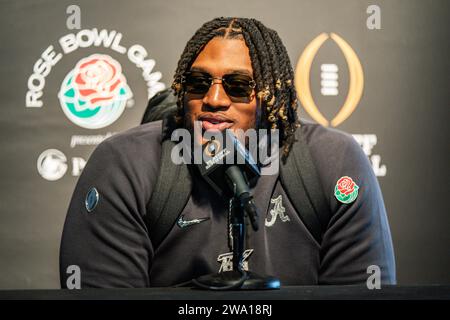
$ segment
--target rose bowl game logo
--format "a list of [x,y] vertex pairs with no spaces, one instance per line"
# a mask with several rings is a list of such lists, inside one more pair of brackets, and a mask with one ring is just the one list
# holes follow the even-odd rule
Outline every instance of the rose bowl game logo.
[[354,182],[352,178],[347,176],[343,176],[337,181],[334,192],[335,192],[335,197],[341,202],[345,204],[348,204],[352,202],[357,198],[359,186]]
[[122,72],[120,64],[108,55],[94,54],[79,61],[73,70],[68,73],[61,86],[58,96],[62,108],[65,114],[72,122],[81,127],[89,129],[97,129],[105,127],[113,123],[120,117],[124,110],[128,99],[132,98],[132,93]]

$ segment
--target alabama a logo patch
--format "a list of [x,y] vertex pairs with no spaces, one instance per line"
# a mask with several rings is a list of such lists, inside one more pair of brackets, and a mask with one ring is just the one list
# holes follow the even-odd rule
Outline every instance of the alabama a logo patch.
[[270,211],[270,219],[266,218],[265,222],[265,226],[268,227],[272,227],[275,223],[277,219],[278,215],[279,216],[281,221],[284,222],[290,221],[290,220],[289,216],[285,214],[285,208],[283,207],[282,200],[282,195],[279,195],[277,198],[271,199],[271,204],[274,204],[273,208]]
[[357,198],[359,186],[353,181],[351,177],[346,176],[342,176],[337,182],[335,187],[334,194],[337,200],[345,204],[348,204],[353,202]]

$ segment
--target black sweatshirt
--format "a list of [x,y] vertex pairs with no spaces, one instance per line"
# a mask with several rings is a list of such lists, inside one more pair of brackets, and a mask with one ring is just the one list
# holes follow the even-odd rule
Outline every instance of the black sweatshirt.
[[[228,244],[228,201],[219,197],[200,177],[194,175],[192,195],[180,216],[184,222],[205,218],[209,219],[183,227],[176,223],[158,248],[153,248],[145,222],[146,208],[158,175],[161,150],[161,121],[145,124],[108,138],[95,149],[78,181],[69,207],[62,236],[60,254],[60,273],[61,287],[65,288],[68,276],[67,269],[72,264],[81,269],[81,287],[132,287],[171,286],[205,274],[225,271],[231,268],[231,256]],[[252,271],[278,277],[283,285],[352,284],[364,284],[369,276],[367,268],[373,264],[381,268],[381,283],[395,284],[395,264],[391,236],[380,187],[368,159],[354,139],[349,134],[304,121],[301,127],[317,169],[332,216],[321,244],[317,243],[302,222],[282,187],[278,175],[262,175],[253,190],[254,198],[260,213],[260,231],[254,232],[248,227],[245,266]],[[356,200],[345,205],[336,198],[335,190],[338,180],[345,176],[351,178],[359,188]],[[98,191],[99,199],[93,211],[89,213],[86,207],[86,196],[93,187]]]

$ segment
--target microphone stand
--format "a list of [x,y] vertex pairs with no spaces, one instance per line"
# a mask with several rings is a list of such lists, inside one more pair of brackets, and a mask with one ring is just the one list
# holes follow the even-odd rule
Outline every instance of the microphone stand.
[[257,230],[257,225],[252,215],[256,215],[256,207],[253,203],[251,196],[242,197],[235,194],[230,201],[230,218],[232,234],[233,266],[233,270],[219,273],[205,275],[191,281],[198,288],[210,290],[259,290],[280,289],[280,280],[271,276],[263,276],[250,271],[244,270],[244,247],[246,230],[245,223],[245,215],[249,215],[253,228]]

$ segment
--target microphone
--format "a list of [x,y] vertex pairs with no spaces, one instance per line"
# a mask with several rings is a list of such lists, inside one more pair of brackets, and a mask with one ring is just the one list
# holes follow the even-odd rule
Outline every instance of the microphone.
[[203,161],[197,166],[202,176],[213,189],[221,196],[230,198],[233,197],[238,200],[242,208],[249,218],[254,230],[258,231],[258,212],[253,200],[253,196],[250,191],[251,186],[255,185],[257,180],[260,176],[260,170],[250,153],[238,140],[231,130],[226,130],[218,132],[214,131],[210,133],[211,139],[202,146],[202,151]]

